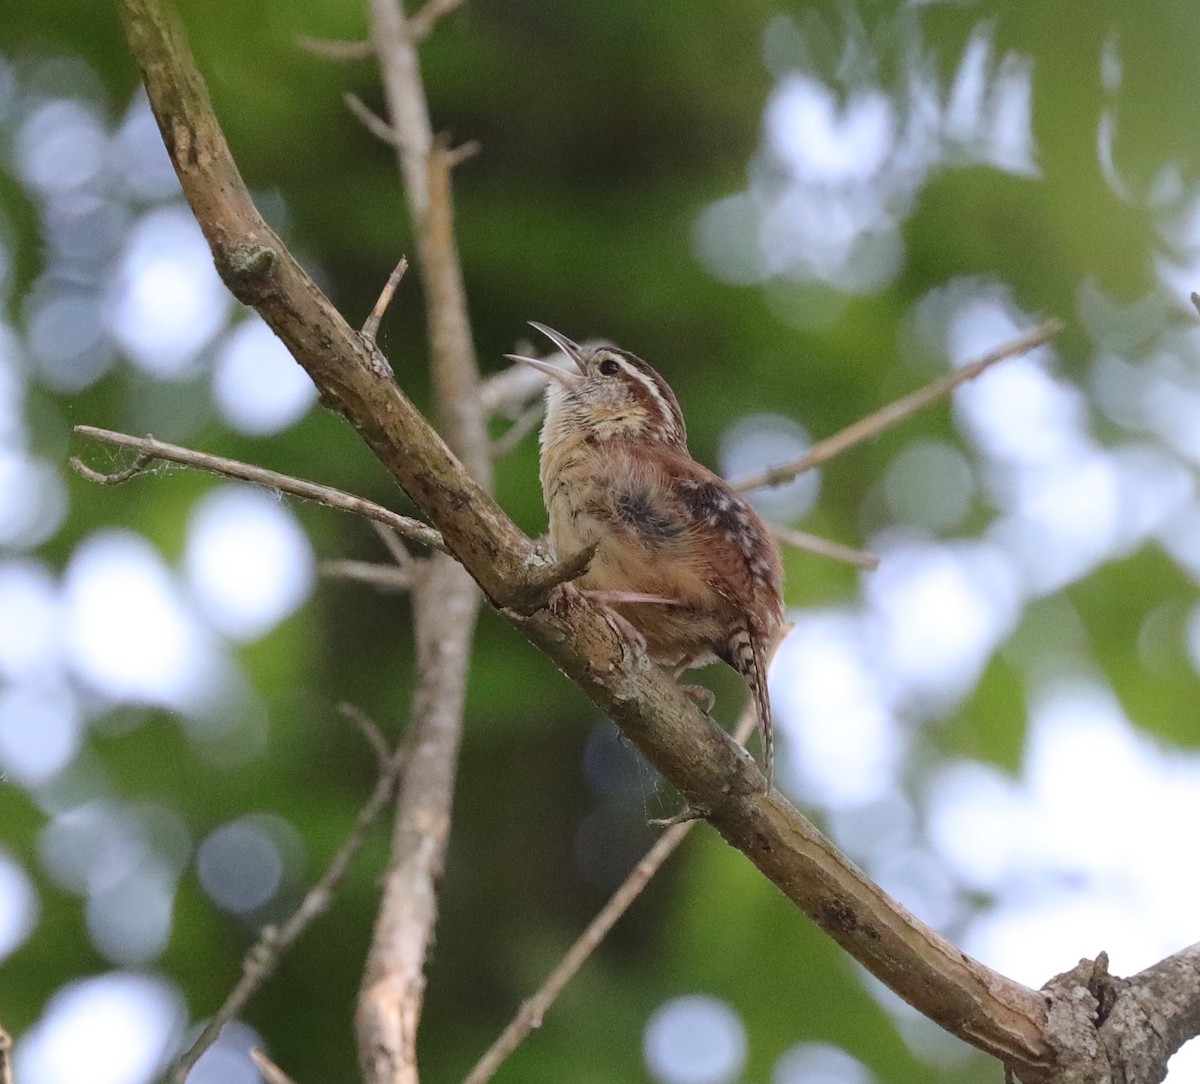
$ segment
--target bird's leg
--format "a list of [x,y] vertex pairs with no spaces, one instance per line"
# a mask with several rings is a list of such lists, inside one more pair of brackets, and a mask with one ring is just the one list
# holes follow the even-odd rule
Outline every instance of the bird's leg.
[[664,596],[649,593],[606,590],[580,589],[585,596],[603,605],[608,606],[631,603],[646,604],[656,604],[674,606],[682,605],[682,601]]
[[639,604],[682,605],[678,600],[650,593],[614,590],[580,589],[581,593],[593,601],[605,607],[616,626],[635,646],[640,653],[645,654],[647,650],[647,643],[643,634],[622,614],[615,607],[622,604],[635,603]]
[[679,601],[662,596],[646,593],[609,590],[583,589],[567,581],[559,586],[559,590],[566,592],[574,592],[587,598],[603,607],[611,621],[621,634],[633,644],[636,651],[645,654],[647,650],[647,643],[644,636],[615,606],[628,603],[672,605],[680,605]]

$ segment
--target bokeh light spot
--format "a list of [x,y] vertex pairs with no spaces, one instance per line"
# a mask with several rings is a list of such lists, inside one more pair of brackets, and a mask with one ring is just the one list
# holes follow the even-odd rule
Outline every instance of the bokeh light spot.
[[840,1048],[824,1043],[802,1043],[786,1051],[776,1063],[771,1079],[773,1084],[874,1084],[876,1079],[873,1073],[859,1061]]
[[107,137],[99,121],[82,102],[61,98],[42,103],[25,119],[17,135],[16,150],[16,166],[23,181],[30,187],[47,194],[63,193],[83,186],[97,176],[102,164]]
[[264,634],[303,603],[315,583],[315,562],[310,545],[294,516],[282,502],[255,488],[228,485],[212,490],[195,505],[189,525],[186,564],[192,591],[212,623],[225,634],[240,640],[252,640]]
[[45,687],[12,685],[0,688],[0,769],[14,780],[27,787],[35,787],[47,782],[71,762],[79,747],[82,731],[82,721],[75,699],[65,687]]
[[178,990],[166,981],[134,973],[114,972],[65,984],[50,1000],[41,1019],[18,1041],[14,1054],[14,1076],[31,1084],[67,1084],[86,1080],[90,1084],[147,1084],[160,1071],[174,1047],[184,1019],[184,1006]]
[[746,1060],[747,1042],[741,1019],[728,1003],[712,996],[690,995],[672,999],[657,1009],[648,1021],[643,1042],[644,1056],[648,1070],[660,1084],[721,1084],[734,1079],[740,1072]]
[[217,334],[226,322],[232,301],[215,270],[209,247],[190,211],[184,206],[168,206],[147,212],[131,230],[110,300],[109,320],[115,337],[140,367],[162,379],[187,375],[197,355]]
[[238,915],[261,909],[272,900],[282,886],[290,862],[303,848],[293,828],[277,816],[251,815],[230,822],[212,832],[200,845],[196,860],[197,872],[203,888],[219,906]]
[[273,434],[291,425],[304,416],[317,398],[316,387],[305,371],[299,366],[278,338],[259,317],[253,316],[237,325],[218,352],[213,378],[214,393],[221,415],[235,430],[257,436]]
[[154,548],[141,537],[127,531],[101,531],[90,536],[77,547],[66,570],[64,592],[67,638],[74,667],[97,689],[113,697],[182,707],[209,701],[211,693],[208,680],[220,663],[197,621],[193,617]]
[[[720,470],[723,476],[732,480],[797,460],[809,449],[811,442],[805,429],[791,418],[770,414],[758,414],[743,418],[733,424],[722,436],[719,451]],[[819,472],[813,469],[783,485],[756,489],[747,493],[747,497],[762,515],[780,521],[798,518],[808,511],[816,501],[819,490]]]
[[0,850],[0,962],[24,943],[36,927],[40,908],[37,893],[31,878],[21,865],[7,852]]

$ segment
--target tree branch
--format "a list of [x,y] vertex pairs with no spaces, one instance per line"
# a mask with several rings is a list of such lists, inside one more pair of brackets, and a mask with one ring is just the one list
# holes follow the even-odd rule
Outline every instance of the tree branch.
[[[416,753],[401,783],[389,867],[355,1014],[360,1058],[367,1084],[399,1084],[417,1081],[416,1038],[423,1004],[425,963],[437,916],[437,898],[448,840],[470,651],[480,598],[468,572],[446,557],[431,559],[412,589],[419,678],[412,708]],[[491,490],[492,467],[462,274],[453,232],[451,182],[454,154],[434,142],[415,44],[453,4],[430,0],[415,21],[407,20],[400,0],[369,0],[370,34],[382,75],[390,131],[405,189],[425,295],[434,393],[442,432],[483,502]],[[523,579],[534,578],[544,570],[539,566]]]
[[962,384],[977,377],[998,362],[1027,353],[1043,344],[1063,329],[1064,325],[1060,319],[1050,319],[1017,338],[991,351],[976,361],[960,367],[914,392],[880,409],[830,437],[816,443],[804,456],[793,462],[776,466],[730,482],[734,488],[742,491],[787,483],[803,472],[824,464],[854,446],[870,439],[945,397]]
[[[919,921],[867,879],[777,792],[764,795],[762,775],[744,750],[693,705],[669,677],[631,649],[602,609],[577,593],[557,592],[546,610],[508,618],[563,669],[696,808],[704,809],[724,838],[744,852],[781,890],[882,981],[943,1027],[1017,1068],[1027,1084],[1050,1080],[1055,1052],[1045,1034],[1045,997],[977,963]],[[204,88],[176,21],[154,0],[121,0],[128,38],[177,172],[211,246],[218,269],[240,300],[254,305],[320,387],[326,400],[342,412],[418,506],[440,528],[446,544],[498,608],[544,559],[438,438],[355,331],[349,327],[258,215],[228,152]],[[461,640],[424,644],[423,670],[431,653],[456,649]],[[435,849],[441,835],[425,832],[413,843]],[[430,908],[438,862],[427,863]],[[430,687],[418,693],[442,704],[444,691]],[[454,565],[439,560],[440,569],[455,572]],[[380,10],[392,8],[386,0],[374,0]],[[451,711],[461,705],[449,690]],[[417,743],[411,764],[422,756]]]
[[105,474],[90,467],[77,457],[70,459],[71,466],[87,480],[106,485],[122,484],[145,472],[154,461],[165,461],[274,490],[323,506],[356,514],[387,527],[416,542],[444,553],[446,546],[439,533],[424,523],[398,514],[368,500],[336,489],[241,462],[167,443],[152,437],[139,437],[86,425],[76,425],[73,432],[85,438],[132,449],[138,453],[133,465],[121,471]]
[[[1158,1062],[1165,1077],[1167,1060],[1185,1043],[1200,1034],[1200,941],[1172,955],[1131,977],[1103,1028],[1118,1038],[1117,1046],[1123,1051],[1125,1065],[1129,1065],[1129,1043],[1147,1033],[1159,1041],[1152,1046],[1147,1042],[1147,1053]],[[1127,1069],[1127,1079],[1153,1079],[1148,1064],[1145,1077]]]
[[216,1041],[225,1025],[238,1015],[259,987],[272,973],[283,955],[315,919],[327,910],[334,894],[345,878],[351,863],[364,844],[369,829],[390,799],[407,755],[408,744],[404,742],[389,756],[383,739],[374,724],[355,708],[344,704],[340,709],[366,736],[378,756],[378,775],[373,792],[358,813],[350,832],[321,877],[306,894],[295,911],[280,927],[268,926],[263,929],[259,939],[245,954],[241,978],[191,1046],[179,1057],[171,1074],[173,1084],[182,1084],[199,1059]]
[[[533,1029],[540,1028],[545,1014],[619,919],[635,901],[653,877],[700,820],[692,819],[667,827],[546,978],[535,994],[523,1003],[515,1016],[484,1054],[464,1080],[463,1084],[486,1084]],[[753,700],[749,699],[734,730],[734,740],[743,745],[754,730],[757,718]]]
[[13,1078],[11,1064],[12,1039],[6,1030],[0,1025],[0,1084],[13,1084]]

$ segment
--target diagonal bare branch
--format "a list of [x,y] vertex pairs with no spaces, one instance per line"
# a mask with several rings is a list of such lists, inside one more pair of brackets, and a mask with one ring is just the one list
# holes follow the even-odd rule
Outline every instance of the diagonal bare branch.
[[[1117,1001],[1101,1029],[1111,1050],[1122,1054],[1129,1080],[1154,1078],[1159,1069],[1165,1075],[1168,1061],[1181,1046],[1200,1035],[1200,941],[1156,963],[1126,980],[1117,994]],[[1131,1046],[1140,1047],[1140,1060],[1145,1067],[1140,1073],[1130,1062]],[[1149,1030],[1145,1026],[1146,1020],[1153,1022]]]
[[1017,338],[996,348],[977,360],[954,370],[935,381],[863,418],[836,434],[818,442],[803,456],[793,462],[779,465],[732,481],[733,488],[743,491],[768,486],[783,485],[804,472],[824,464],[854,446],[874,438],[884,431],[944,398],[962,384],[977,377],[999,362],[1027,353],[1046,342],[1061,331],[1065,325],[1058,319],[1050,319]]
[[[620,918],[636,900],[649,882],[697,824],[699,819],[689,819],[666,828],[545,979],[535,994],[524,1002],[514,1017],[480,1059],[464,1080],[463,1084],[486,1084],[532,1030],[540,1027],[546,1013]],[[757,719],[753,701],[749,699],[734,730],[734,741],[744,744],[754,730]]]

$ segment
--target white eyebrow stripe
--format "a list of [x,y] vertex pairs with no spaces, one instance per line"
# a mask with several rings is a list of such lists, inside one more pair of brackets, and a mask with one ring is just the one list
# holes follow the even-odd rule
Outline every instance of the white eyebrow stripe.
[[671,404],[666,398],[653,379],[646,373],[642,371],[625,359],[617,357],[618,361],[626,371],[641,383],[649,391],[652,401],[656,404],[667,427],[677,434],[679,430],[677,419]]

